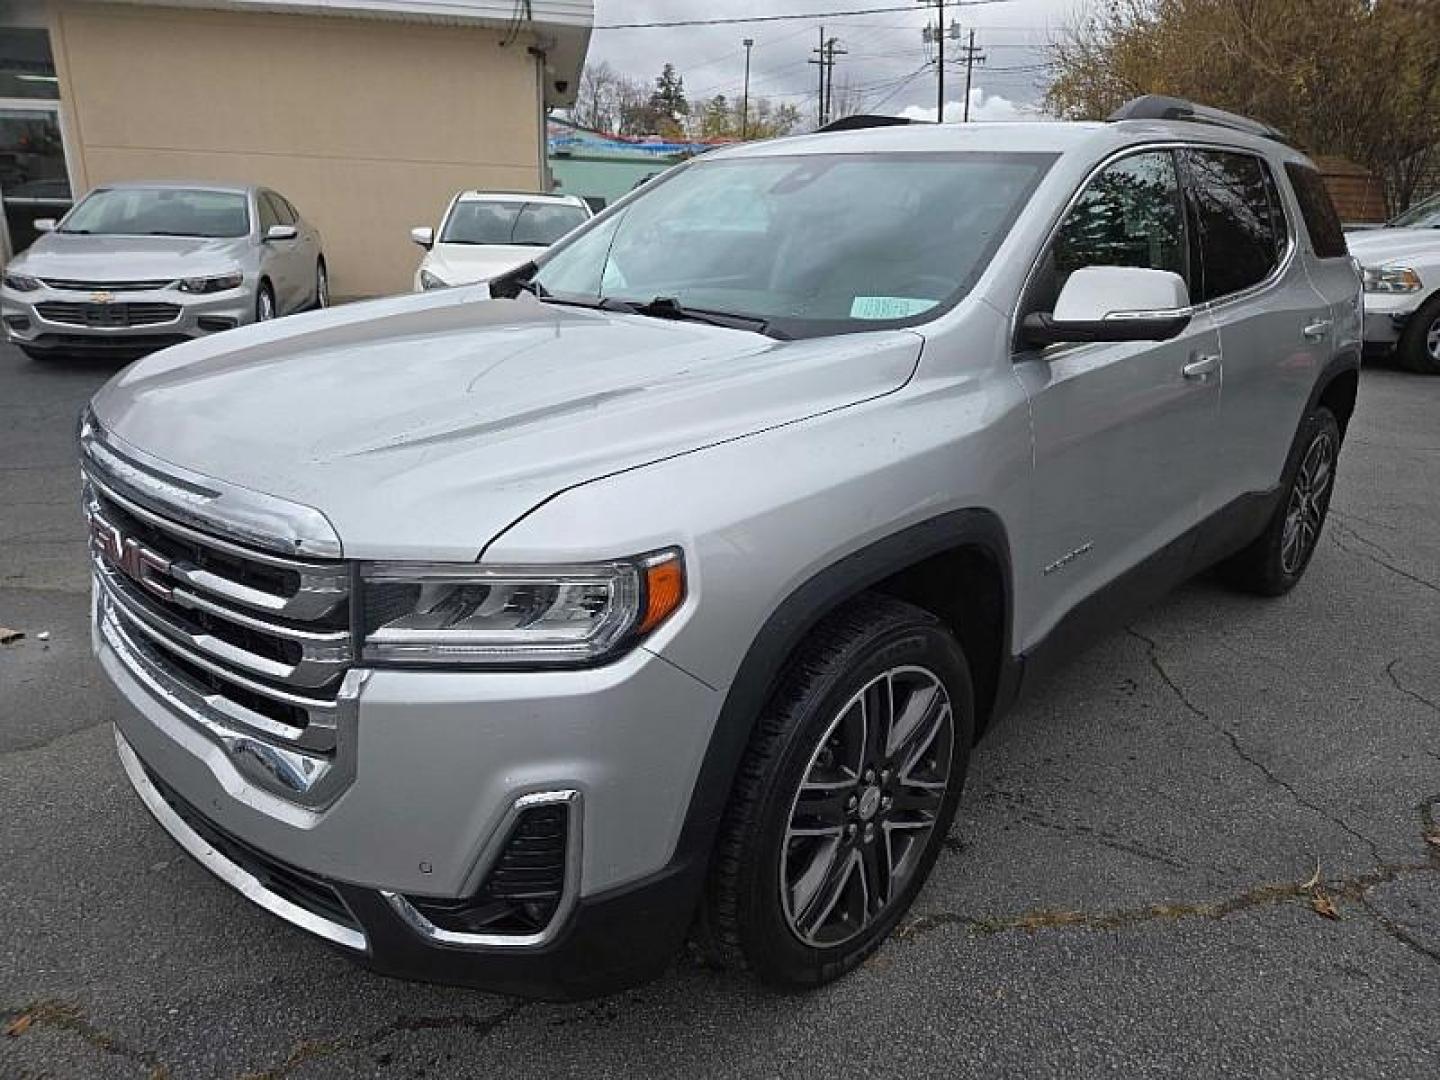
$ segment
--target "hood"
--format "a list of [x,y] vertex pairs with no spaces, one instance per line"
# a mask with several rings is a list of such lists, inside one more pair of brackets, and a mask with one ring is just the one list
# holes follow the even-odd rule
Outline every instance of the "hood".
[[542,501],[570,486],[884,394],[903,386],[915,368],[923,339],[910,331],[888,331],[785,343],[744,331],[540,303],[527,295],[514,301],[480,299],[483,289],[440,290],[293,317],[178,346],[136,363],[113,379],[93,399],[95,415],[111,434],[148,454],[212,477],[314,508],[329,517],[349,557],[473,560],[488,541]]
[[488,280],[532,260],[545,249],[538,246],[500,245],[437,244],[425,259],[423,266],[449,284],[470,284]]
[[10,265],[14,270],[36,277],[87,281],[168,280],[230,270],[236,267],[249,242],[249,237],[220,238],[84,235],[57,233],[43,235]]
[[1347,233],[1346,240],[1350,253],[1364,265],[1376,266],[1408,258],[1418,257],[1428,264],[1440,264],[1440,228],[1380,228]]

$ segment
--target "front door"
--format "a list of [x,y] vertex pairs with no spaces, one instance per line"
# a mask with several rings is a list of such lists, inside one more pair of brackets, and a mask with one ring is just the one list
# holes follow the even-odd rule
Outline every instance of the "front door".
[[60,217],[69,209],[72,199],[62,139],[58,105],[19,99],[0,99],[0,254],[7,260],[27,248],[38,235],[34,225],[35,219]]
[[[1026,590],[1035,600],[1022,628],[1027,648],[1046,635],[1065,614],[1104,585],[1163,551],[1166,557],[1151,563],[1161,577],[1185,562],[1183,545],[1171,545],[1197,525],[1201,496],[1215,480],[1214,439],[1220,401],[1219,337],[1208,312],[1199,312],[1185,332],[1171,341],[1062,345],[1016,354],[1016,373],[1030,398],[1034,445],[1031,529],[1034,541],[1017,572],[1026,575]],[[1176,158],[1170,150],[1141,151],[1114,161],[1093,177],[1068,213],[1040,264],[1020,313],[1049,310],[1069,274],[1085,266],[1106,265],[1171,270],[1189,280],[1186,221]],[[1209,361],[1210,373],[1194,372],[1195,363]],[[1116,309],[1125,308],[1125,297],[1116,297]]]

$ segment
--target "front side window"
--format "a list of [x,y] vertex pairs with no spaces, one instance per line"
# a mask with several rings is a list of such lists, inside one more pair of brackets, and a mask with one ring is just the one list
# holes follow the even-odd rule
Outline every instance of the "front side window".
[[1193,272],[1200,288],[1192,288],[1192,297],[1196,302],[1221,298],[1265,282],[1278,266],[1289,239],[1274,180],[1264,162],[1258,156],[1234,151],[1192,150],[1186,152],[1187,186],[1198,239]]
[[1062,225],[1054,243],[1053,256],[1057,291],[1074,270],[1092,266],[1114,266],[1166,270],[1185,276],[1184,238],[1178,175],[1173,155],[1166,150],[1137,154],[1115,162],[1092,179]]
[[224,238],[246,236],[250,230],[246,194],[235,192],[173,188],[117,188],[97,190],[82,201],[63,221],[61,232],[103,235],[164,235]]
[[264,198],[272,210],[278,223],[284,225],[296,225],[297,218],[287,201],[273,191],[265,191]]
[[274,201],[267,192],[260,192],[257,198],[257,205],[259,210],[260,230],[262,236],[268,233],[269,229],[282,223],[280,214]]
[[1054,158],[1046,153],[893,153],[777,155],[693,162],[647,184],[633,202],[540,259],[534,282],[556,297],[643,304],[662,298],[694,310],[759,320],[782,336],[811,336],[911,323],[932,317],[971,289]]

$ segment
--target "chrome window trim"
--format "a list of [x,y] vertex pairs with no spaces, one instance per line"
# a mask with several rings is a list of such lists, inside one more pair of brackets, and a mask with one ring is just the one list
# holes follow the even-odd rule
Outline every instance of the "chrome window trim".
[[430,921],[404,895],[381,889],[381,895],[405,924],[430,944],[458,950],[477,950],[533,948],[545,945],[556,937],[564,927],[578,899],[580,885],[583,819],[583,802],[581,792],[572,788],[526,794],[514,800],[487,843],[478,864],[479,872],[475,877],[477,888],[501,854],[514,825],[523,811],[537,807],[561,804],[567,808],[567,844],[563,885],[559,903],[551,920],[540,932],[529,934],[467,933],[442,929]]
[[[1261,151],[1222,142],[1211,143],[1188,140],[1164,140],[1155,142],[1129,144],[1105,156],[1087,172],[1050,224],[1043,241],[1037,248],[1011,308],[1009,319],[1009,337],[1011,357],[1029,359],[1036,350],[1022,350],[1015,347],[1020,330],[1021,306],[1046,255],[1063,224],[1095,177],[1115,162],[1131,156],[1158,151],[1211,150],[1244,154],[1258,158],[1269,169],[1269,159]],[[1176,310],[1173,314],[1187,313],[1193,316],[1211,312],[1232,302],[1247,299],[1278,284],[1288,273],[1296,255],[1297,245],[1293,216],[1282,193],[1281,202],[1287,229],[1287,248],[1269,277],[1245,290]],[[1047,359],[1059,352],[1105,343],[1073,343],[1051,346],[1038,352]],[[1186,183],[1183,166],[1177,161],[1177,179],[1184,197]],[[1188,238],[1192,231],[1187,214],[1184,225]],[[1278,191],[1282,189],[1271,168],[1270,176]]]
[[146,775],[138,757],[117,727],[115,736],[118,755],[128,779],[148,810],[166,832],[189,854],[214,875],[252,902],[292,925],[346,948],[368,953],[368,940],[363,931],[334,922],[297,905],[266,888],[260,880],[226,857],[195,832],[167,803]]
[[115,489],[157,513],[193,527],[211,536],[216,532],[240,544],[281,555],[338,559],[343,556],[342,544],[332,525],[318,509],[264,494],[191,471],[148,454],[113,435],[87,410],[82,418],[79,435],[82,460],[87,472],[111,490]]

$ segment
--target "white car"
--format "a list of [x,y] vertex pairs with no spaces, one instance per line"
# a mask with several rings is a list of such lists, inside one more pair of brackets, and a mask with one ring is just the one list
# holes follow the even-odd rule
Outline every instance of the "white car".
[[1366,346],[1395,350],[1398,361],[1409,370],[1427,374],[1440,374],[1440,195],[1436,195],[1380,228],[1347,233],[1348,248],[1363,267],[1365,319],[1364,334]]
[[483,282],[526,263],[537,254],[592,217],[590,206],[577,196],[467,190],[453,197],[438,231],[426,226],[411,229],[411,239],[427,251],[417,270],[414,287],[418,291]]

